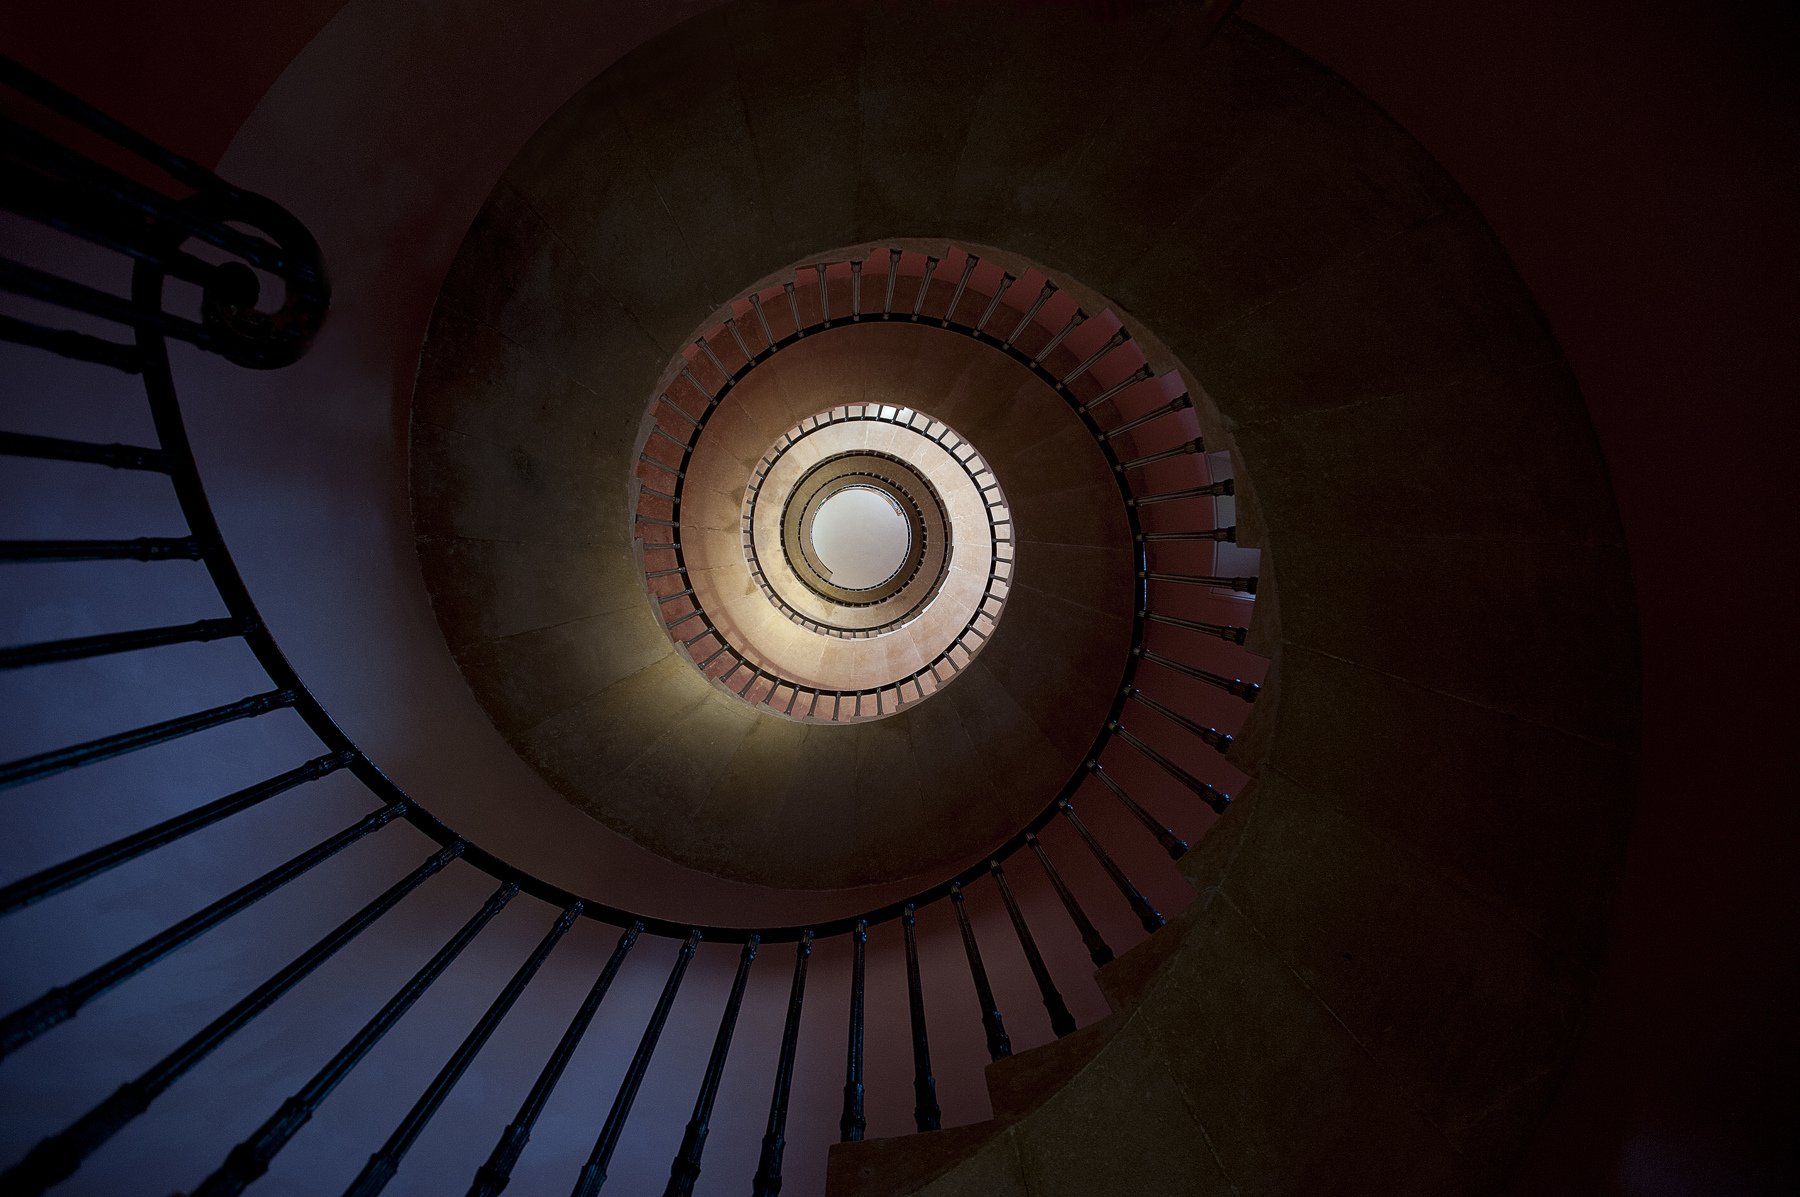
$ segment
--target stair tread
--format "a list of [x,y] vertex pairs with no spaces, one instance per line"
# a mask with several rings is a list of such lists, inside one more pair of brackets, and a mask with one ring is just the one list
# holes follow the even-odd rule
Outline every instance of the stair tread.
[[1059,1089],[1087,1063],[1113,1034],[1119,1020],[1116,1015],[1111,1015],[1063,1037],[992,1063],[986,1069],[986,1081],[996,1124],[1005,1124],[1029,1112]]
[[909,1193],[939,1177],[971,1155],[1004,1128],[1005,1123],[992,1119],[977,1123],[894,1137],[833,1144],[828,1151],[826,1191],[836,1197],[890,1197],[897,1193]]

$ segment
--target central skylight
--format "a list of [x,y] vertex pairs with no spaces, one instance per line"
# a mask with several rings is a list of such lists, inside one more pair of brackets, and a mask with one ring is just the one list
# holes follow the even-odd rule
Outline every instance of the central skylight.
[[814,553],[834,584],[851,590],[870,589],[892,578],[906,561],[911,541],[910,525],[897,503],[883,492],[867,486],[848,486],[827,498],[814,517],[810,538]]

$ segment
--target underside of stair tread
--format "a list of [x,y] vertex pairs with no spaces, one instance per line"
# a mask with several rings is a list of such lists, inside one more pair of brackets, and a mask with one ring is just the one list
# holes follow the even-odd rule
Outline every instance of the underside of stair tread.
[[1151,935],[1096,971],[1095,980],[1114,1012],[1125,1011],[1133,1005],[1170,954],[1179,946],[1179,936],[1171,934],[1165,929]]
[[1083,1028],[1070,1035],[989,1064],[986,1075],[994,1116],[981,1122],[943,1130],[833,1146],[830,1155],[827,1190],[835,1197],[891,1197],[916,1191],[977,1152],[996,1135],[1054,1095],[1102,1049],[1123,1020],[1115,1014]]
[[997,1127],[1029,1112],[1059,1089],[1091,1059],[1117,1029],[1121,1017],[1114,1014],[1079,1029],[1070,1035],[1018,1053],[988,1065],[985,1077]]
[[897,1137],[836,1144],[830,1148],[827,1167],[827,1192],[833,1197],[893,1197],[914,1192],[962,1162],[1004,1128],[1004,1122],[989,1120],[969,1125]]
[[1100,1054],[1129,1018],[1130,1011],[1183,940],[1185,932],[1203,903],[1195,902],[1166,926],[1096,972],[1096,980],[1115,1012],[1071,1034],[989,1064],[985,1072],[993,1117],[982,1122],[951,1129],[834,1146],[831,1150],[828,1191],[835,1197],[891,1197],[914,1192],[970,1157],[994,1137],[1062,1090]]

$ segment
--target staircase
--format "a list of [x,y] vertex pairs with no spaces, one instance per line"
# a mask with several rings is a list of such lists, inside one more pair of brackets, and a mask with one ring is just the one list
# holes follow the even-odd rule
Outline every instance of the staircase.
[[[742,5],[630,56],[619,77],[577,100],[540,145],[615,133],[641,137],[621,161],[656,184],[679,215],[646,231],[602,205],[596,228],[632,229],[673,264],[676,233],[696,239],[697,276],[655,271],[623,282],[625,317],[678,342],[717,306],[717,280],[749,278],[820,244],[846,244],[818,296],[818,321],[855,285],[841,265],[894,246],[923,280],[925,259],[954,250],[984,258],[969,285],[992,303],[1006,274],[1030,298],[1026,264],[1014,270],[976,243],[992,238],[1020,245],[1101,287],[1203,365],[1233,440],[1266,492],[1236,522],[1282,566],[1282,620],[1260,593],[1245,645],[1282,667],[1278,709],[1236,727],[1243,701],[1183,668],[1260,681],[1254,668],[1231,671],[1233,647],[1177,621],[1243,626],[1214,587],[1145,578],[1161,594],[1194,594],[1208,609],[1145,620],[1142,695],[1118,722],[1177,768],[1237,795],[1223,823],[1173,773],[1118,734],[1104,768],[1169,834],[1144,826],[1098,777],[1083,782],[1079,814],[1155,911],[1176,915],[1148,943],[1168,942],[1169,964],[1054,1101],[1017,1115],[1010,1098],[994,1107],[1006,1127],[967,1165],[991,1164],[1032,1192],[1166,1191],[1175,1175],[1204,1192],[1220,1169],[1238,1185],[1267,1191],[1393,1190],[1409,1175],[1420,1192],[1492,1190],[1554,1085],[1579,1021],[1628,764],[1629,615],[1604,479],[1578,435],[1548,437],[1515,486],[1490,485],[1493,446],[1519,424],[1559,429],[1579,404],[1541,321],[1477,214],[1420,151],[1347,87],[1242,22],[1212,25],[1161,8],[1116,26],[1105,40],[1073,17],[1021,22],[1017,13],[984,14],[954,61],[891,48],[916,43],[942,15]],[[460,1060],[466,1080],[438,1110],[400,1172],[402,1183],[461,1185],[498,1134],[519,1143],[520,1118],[542,1114],[518,1163],[520,1183],[563,1184],[583,1167],[603,1130],[616,1187],[662,1185],[696,1094],[720,1096],[701,1185],[752,1172],[771,1083],[784,1075],[780,1008],[793,975],[772,934],[753,972],[741,1032],[722,1078],[708,1064],[743,949],[709,919],[657,1052],[635,1064],[649,1022],[694,924],[677,913],[646,923],[552,1105],[503,1124],[607,965],[626,911],[585,902],[517,1012],[490,1032],[509,1049],[470,1060],[457,1049],[586,888],[580,868],[559,863],[559,885],[525,880],[518,898],[494,886],[515,874],[505,854],[471,849],[438,866],[442,888],[395,912],[407,921],[351,967],[320,973],[330,996],[190,1086],[157,1099],[184,1115],[155,1126],[170,1185],[207,1175],[228,1141],[257,1133],[259,1121],[492,898],[508,908],[494,916],[465,958],[484,966],[474,976],[450,968],[417,1012],[441,1009],[438,1036],[393,1048],[391,1086],[370,1082],[371,1068],[315,1109],[309,1135],[296,1136],[259,1185],[306,1194],[344,1184],[395,1119],[432,1088],[433,1068]],[[368,818],[367,796],[405,797],[341,735],[306,742],[323,711],[283,691],[160,690],[154,696],[181,705],[110,723],[131,688],[88,675],[79,744],[197,712],[222,721],[207,731],[291,749],[328,775],[228,773],[266,753],[214,751],[177,777],[233,796],[226,810],[283,811],[274,836],[168,845],[183,866],[119,890],[77,889],[90,906],[20,937],[45,965],[8,992],[27,1005],[215,901],[348,821]],[[499,364],[514,367],[564,336],[631,380],[632,423],[663,357],[608,345],[530,305],[534,286],[578,266],[615,266],[618,244],[550,234],[594,208],[579,194],[534,190],[529,154],[500,189],[516,209],[524,195],[544,211],[513,306],[462,312],[463,331],[506,344]],[[40,1086],[16,1089],[42,1124],[16,1128],[9,1160],[69,1124],[114,1090],[117,1060],[148,1068],[168,1053],[164,1007],[144,1000],[136,1026],[124,995],[25,1047],[11,1072],[69,1081],[53,1098]],[[117,847],[156,821],[189,819],[158,786],[151,811],[122,803],[85,771],[36,780],[13,874],[42,886],[98,843]],[[962,1087],[956,1064],[979,1063],[993,1041],[947,889],[914,914],[934,1059],[950,1110]],[[390,834],[364,833],[346,867],[293,890],[328,927],[383,892],[371,882],[410,876],[461,839],[413,802],[394,812]],[[879,1135],[903,1130],[917,1102],[901,951],[903,914],[872,930],[868,1023],[898,1036],[899,1067],[881,1071],[883,1045],[870,1033],[870,1126]],[[191,1027],[289,962],[288,942],[250,933],[181,970],[144,970]],[[1080,991],[1084,938],[1025,843],[1004,866],[1067,1004],[1084,1019],[1102,1013]],[[1059,810],[1040,840],[1110,949],[1128,945],[1144,921]],[[819,943],[797,1057],[844,1064],[853,927]],[[79,463],[169,463],[140,418],[129,432],[40,426],[9,443],[72,470]],[[22,534],[39,541],[120,539],[123,556],[198,553],[210,566],[219,548],[185,534],[185,512],[132,502],[115,510],[159,512],[163,523],[84,529],[51,518]],[[133,633],[188,623],[197,648],[267,643],[251,609],[148,611]],[[1017,932],[997,911],[998,880],[956,869],[974,939],[991,965]],[[1147,146],[1173,145],[1207,171],[1200,192],[1144,193],[1131,169]],[[1233,848],[1201,879],[1200,903],[1177,915],[1173,892],[1150,870],[1175,839],[1198,845],[1179,863],[1188,872]],[[990,968],[1008,1033],[1023,1058],[1042,1036],[1024,1028],[1039,1018],[1025,970],[1007,970],[1027,991],[1009,996],[999,968]],[[1044,82],[1103,41],[1124,68],[1083,89],[1077,105]],[[1237,737],[1231,756],[1258,780],[1206,772],[1227,762],[1146,700]],[[664,150],[692,142],[722,149],[714,164],[761,158],[698,186]],[[857,70],[817,73],[826,102],[795,101],[794,46]],[[118,626],[33,626],[21,663]],[[681,105],[656,89],[672,60],[719,85]],[[881,778],[893,756],[840,752],[821,776]],[[506,822],[462,799],[452,822],[499,843]],[[19,763],[68,742],[38,725],[13,728]],[[122,1137],[85,1175],[133,1179]],[[654,617],[619,632],[659,655],[669,648]],[[553,457],[538,447],[496,439],[502,454],[537,468]],[[318,803],[273,807],[259,785],[279,781]],[[953,243],[906,245],[894,228],[956,230]],[[792,201],[773,209],[729,187],[748,178]],[[761,1043],[754,1095],[739,1091],[734,1068]],[[776,131],[801,124],[801,158],[776,153]],[[755,1022],[760,981],[779,990],[774,1019]],[[810,1107],[812,1126],[836,1127],[838,1094]],[[1163,564],[1156,572],[1248,576],[1252,571]],[[925,712],[967,693],[978,672],[960,675]],[[731,760],[749,767],[769,748],[745,736]],[[1142,1143],[1144,1111],[1181,1108]],[[270,576],[266,545],[235,546],[257,562],[251,578]],[[636,1096],[640,1118],[603,1116],[625,1094]],[[753,1108],[753,1128],[725,1125],[725,1110]],[[131,603],[153,587],[103,583]],[[267,408],[269,421],[311,408],[297,401]],[[1066,1128],[1092,1126],[1104,1141],[1083,1146]],[[505,1091],[499,1117],[472,1092]],[[1144,509],[1146,531],[1181,531]],[[541,658],[554,660],[567,646],[536,639]],[[59,809],[83,812],[76,841]],[[965,1099],[949,1120],[980,1118]],[[944,1010],[967,1039],[943,1034]]]
[[[783,1134],[809,962],[816,942],[838,936],[853,946],[848,1077],[839,1132],[849,1141],[864,1135],[863,1043],[890,1033],[864,1024],[864,958],[871,925],[902,928],[918,1129],[942,1125],[924,1004],[942,930],[919,929],[921,908],[948,905],[973,984],[986,1054],[1001,1061],[1014,1050],[979,944],[1016,939],[1054,1036],[1075,1036],[1078,1024],[1056,981],[1074,939],[1034,936],[1027,910],[1041,910],[1047,882],[1091,960],[1115,951],[1083,903],[1121,901],[1145,934],[1165,918],[1127,870],[1187,853],[1189,843],[1152,810],[1199,805],[1221,814],[1231,796],[1195,773],[1219,778],[1232,737],[1176,712],[1187,682],[1244,705],[1259,686],[1203,667],[1219,654],[1243,665],[1244,628],[1189,619],[1236,608],[1223,594],[1255,592],[1255,579],[1178,572],[1183,545],[1206,555],[1236,534],[1211,516],[1233,483],[1210,480],[1191,402],[1172,373],[1158,376],[1111,314],[1088,317],[1038,269],[1013,274],[953,246],[940,256],[890,248],[886,280],[864,299],[860,259],[813,263],[779,287],[795,326],[707,384],[696,363],[725,364],[703,336],[675,372],[711,390],[678,459],[660,466],[678,482],[671,498],[637,492],[641,602],[659,613],[680,673],[640,669],[594,695],[581,715],[633,755],[606,765],[608,783],[640,777],[661,798],[686,791],[719,802],[830,789],[851,778],[864,844],[845,858],[845,837],[806,812],[772,830],[783,866],[807,867],[805,832],[867,882],[880,854],[909,840],[897,810],[926,830],[911,839],[940,858],[958,835],[978,846],[973,863],[901,901],[799,927],[711,927],[626,911],[561,889],[483,851],[395,787],[328,718],[268,636],[213,520],[182,426],[164,339],[177,336],[241,364],[272,369],[295,359],[327,306],[316,246],[286,214],[114,129],[44,83],[13,70],[14,85],[104,131],[260,230],[251,235],[199,222],[178,202],[126,183],[106,166],[39,146],[22,164],[42,177],[49,214],[86,178],[100,179],[149,209],[130,303],[22,264],[8,269],[16,290],[129,330],[128,342],[16,320],[11,339],[80,362],[145,375],[156,437],[145,447],[8,432],[0,450],[22,459],[167,474],[190,534],[163,539],[18,539],[3,544],[7,562],[201,561],[228,617],[41,641],[6,649],[0,665],[57,679],[56,666],[183,644],[239,640],[276,688],[240,700],[18,757],[0,768],[0,784],[23,785],[277,712],[295,710],[324,752],[303,765],[24,875],[4,889],[8,911],[37,905],[342,770],[383,801],[379,809],[0,1019],[8,1053],[27,1048],[89,1004],[390,825],[421,830],[437,850],[143,1073],[31,1149],[6,1175],[18,1192],[39,1192],[69,1177],[175,1083],[431,879],[463,863],[498,886],[337,1052],[193,1190],[216,1197],[257,1183],[332,1093],[517,898],[548,905],[558,914],[347,1192],[373,1195],[397,1177],[410,1148],[583,916],[624,930],[471,1189],[486,1194],[503,1189],[564,1071],[639,938],[673,940],[675,958],[575,1190],[600,1189],[685,977],[703,942],[742,945],[669,1193],[691,1191],[758,948],[795,942],[795,978],[756,1184],[779,1188]],[[856,366],[862,402],[807,416],[800,432],[903,423],[964,470],[975,509],[958,511],[958,529],[988,541],[970,615],[935,658],[898,679],[835,692],[830,716],[817,709],[822,690],[761,669],[710,668],[726,647],[677,539],[641,539],[647,527],[682,533],[684,484],[717,481],[695,463],[715,411],[736,419],[722,459],[756,465],[744,446],[779,444],[784,411],[724,399],[779,350],[788,394],[806,372]],[[709,724],[716,700],[692,711],[649,686],[699,685],[769,722],[779,712],[809,739],[755,753]],[[164,272],[203,284],[199,319],[184,318],[157,299]],[[1058,795],[1019,827],[984,790]],[[741,859],[744,828],[717,806],[694,823]],[[285,307],[264,313],[244,263],[285,280]],[[909,379],[994,377],[999,362],[1003,391],[966,384],[902,393]],[[179,248],[196,235],[241,260],[210,263]],[[968,425],[995,447],[991,468],[947,420]],[[683,609],[699,616],[719,648],[682,637]],[[1152,615],[1180,633],[1166,644],[1145,639]],[[1217,646],[1197,657],[1174,647],[1196,632]],[[107,245],[106,221],[69,229]],[[832,289],[848,275],[845,311],[834,318]],[[666,442],[666,395],[648,417]],[[790,618],[790,633],[843,643]],[[727,526],[733,550],[746,532],[735,516]],[[1205,829],[1189,809],[1176,821]]]

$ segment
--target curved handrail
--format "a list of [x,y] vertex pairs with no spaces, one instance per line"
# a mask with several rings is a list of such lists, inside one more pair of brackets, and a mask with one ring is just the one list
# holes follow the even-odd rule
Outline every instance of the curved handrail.
[[[1005,274],[973,324],[955,317],[977,263],[971,255],[940,325],[1007,352],[1070,403],[1111,464],[1137,546],[1138,600],[1122,683],[1089,755],[1048,806],[977,865],[879,909],[798,927],[709,926],[639,915],[551,884],[465,839],[399,787],[353,742],[306,687],[264,623],[220,531],[188,442],[166,344],[180,338],[243,365],[267,369],[297,359],[324,317],[329,291],[313,238],[276,204],[223,183],[1,58],[0,81],[110,140],[194,192],[180,197],[161,195],[8,120],[7,149],[24,168],[0,193],[0,206],[120,252],[134,260],[130,296],[112,296],[12,261],[0,262],[0,288],[130,328],[129,343],[0,316],[0,338],[141,376],[156,434],[155,446],[109,445],[0,432],[0,454],[162,473],[170,479],[189,534],[132,540],[0,541],[0,564],[95,559],[200,561],[226,609],[227,617],[0,649],[0,670],[188,642],[237,637],[249,648],[273,688],[237,702],[0,764],[0,788],[15,786],[235,721],[291,708],[320,742],[322,753],[269,779],[1,887],[0,914],[19,910],[292,789],[341,770],[355,776],[379,805],[348,827],[75,980],[0,1017],[0,1057],[74,1016],[86,1003],[259,901],[362,837],[404,820],[440,847],[422,864],[160,1061],[0,1175],[0,1189],[35,1194],[58,1182],[203,1057],[429,877],[460,858],[499,883],[486,904],[294,1100],[282,1107],[195,1192],[210,1197],[242,1191],[355,1063],[507,902],[522,892],[560,911],[555,925],[351,1190],[372,1195],[391,1177],[411,1139],[570,923],[588,917],[622,928],[619,945],[470,1191],[496,1194],[626,952],[646,932],[683,946],[580,1184],[597,1186],[688,961],[703,938],[745,945],[690,1135],[674,1165],[669,1192],[680,1192],[698,1170],[699,1143],[746,971],[759,943],[796,943],[794,992],[756,1185],[760,1194],[779,1189],[780,1135],[807,958],[816,937],[847,935],[855,958],[842,1136],[862,1137],[862,960],[869,926],[897,919],[906,930],[920,1128],[936,1124],[913,928],[918,907],[949,897],[955,905],[978,990],[984,974],[961,901],[963,888],[989,875],[1002,892],[1022,941],[1028,934],[1005,886],[1002,864],[1025,848],[1039,861],[1097,965],[1112,955],[1036,838],[1059,817],[1083,840],[1148,932],[1163,920],[1078,817],[1070,799],[1092,772],[1175,857],[1188,847],[1138,805],[1098,759],[1113,737],[1129,744],[1218,811],[1230,800],[1123,728],[1122,710],[1134,700],[1223,752],[1230,737],[1190,722],[1134,685],[1138,663],[1146,660],[1254,701],[1256,687],[1145,650],[1144,624],[1159,619],[1242,645],[1244,630],[1150,613],[1147,586],[1155,578],[1248,589],[1249,580],[1154,574],[1148,544],[1135,511],[1164,496],[1135,494],[1127,475],[1147,460],[1119,461],[1111,439],[1182,404],[1103,429],[1093,413],[1132,380],[1084,399],[1071,384],[1129,338],[1123,332],[1060,377],[1043,364],[1086,315],[1077,311],[1045,347],[1030,356],[1013,344],[1056,289],[1050,282],[1008,338],[986,331],[1012,276]],[[910,312],[893,306],[902,251],[890,248],[884,308],[842,319],[919,320],[937,259],[928,259]],[[202,286],[199,321],[169,313],[163,298],[170,277]],[[257,313],[254,270],[284,279],[287,294],[280,312]],[[1046,973],[1037,979],[1058,1035],[1074,1029]],[[992,1055],[1011,1051],[990,996],[981,1013]],[[844,263],[815,263],[823,325],[832,326],[826,273]],[[193,239],[240,260],[212,263],[185,251]],[[793,281],[782,286],[799,337],[804,333]],[[862,260],[850,262],[853,294],[860,295]],[[1178,535],[1217,539],[1231,530],[1211,529]],[[270,240],[232,227],[243,222],[263,230]],[[758,297],[752,299],[765,334],[770,328]]]

